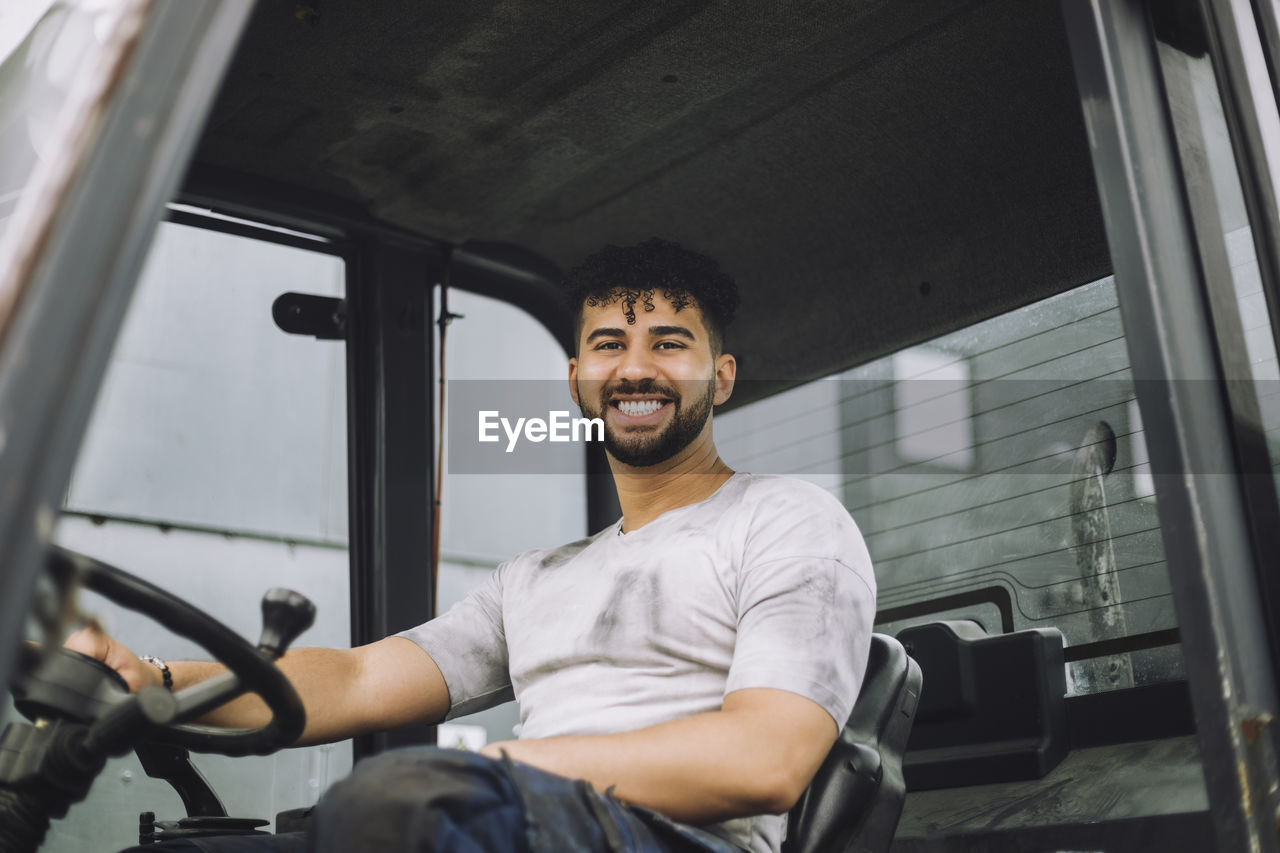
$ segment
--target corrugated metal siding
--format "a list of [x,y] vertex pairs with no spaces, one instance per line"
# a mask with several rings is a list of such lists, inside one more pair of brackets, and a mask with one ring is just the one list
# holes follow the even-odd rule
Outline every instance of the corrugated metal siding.
[[[937,609],[880,626],[893,631],[910,622],[970,615],[995,633],[995,604],[971,604],[958,609],[948,601],[959,593],[1009,595],[1013,628],[1057,626],[1071,645],[1175,627],[1163,549],[1121,323],[1113,282],[1106,279],[932,341],[911,358],[882,359],[798,390],[782,406],[773,400],[748,406],[717,420],[718,445],[729,464],[747,470],[795,474],[821,483],[842,500],[863,530],[876,567],[881,612]],[[1102,479],[1110,554],[1075,529],[1071,492],[1077,450],[1100,421],[1108,425],[1116,437],[1116,464]],[[1180,655],[1175,650],[1134,653],[1134,681],[1159,680],[1180,674]],[[1121,604],[1108,615],[1090,573],[1114,580]],[[896,376],[912,361],[927,365],[923,372]],[[917,424],[915,435],[904,433],[905,424]]]

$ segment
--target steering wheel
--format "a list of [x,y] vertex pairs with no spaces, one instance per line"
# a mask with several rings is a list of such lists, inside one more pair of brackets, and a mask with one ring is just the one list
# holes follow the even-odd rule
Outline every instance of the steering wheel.
[[[0,853],[31,853],[41,844],[52,817],[63,817],[70,805],[83,799],[108,757],[123,754],[144,740],[168,742],[198,751],[230,755],[267,754],[294,742],[306,726],[303,705],[292,685],[273,662],[314,619],[315,605],[298,593],[283,589],[269,590],[262,602],[264,629],[256,648],[206,613],[151,584],[100,561],[58,546],[49,551],[47,567],[65,590],[79,584],[124,607],[146,614],[177,634],[194,641],[229,668],[224,673],[173,694],[164,687],[148,687],[131,694],[118,674],[101,662],[64,648],[42,652],[26,651],[11,686],[16,707],[36,724],[11,723],[0,735]],[[223,729],[194,724],[189,721],[247,691],[259,693],[273,713],[268,724],[256,729]]]
[[[63,717],[89,723],[91,727],[110,726],[113,718],[147,717],[145,738],[180,745],[192,750],[236,756],[271,753],[294,742],[305,727],[305,713],[300,699],[288,679],[273,663],[296,637],[314,622],[315,606],[299,593],[277,588],[268,592],[262,602],[264,626],[257,648],[202,611],[154,585],[96,559],[54,545],[48,556],[48,570],[61,579],[71,578],[121,606],[145,614],[177,634],[195,642],[228,668],[228,672],[173,694],[171,704],[152,690],[130,695],[119,676],[98,661],[62,648],[46,654],[36,668],[22,673],[13,686],[16,707],[28,717]],[[249,690],[260,695],[273,713],[268,724],[256,729],[222,729],[187,722]],[[129,705],[155,705],[153,709],[128,709]]]

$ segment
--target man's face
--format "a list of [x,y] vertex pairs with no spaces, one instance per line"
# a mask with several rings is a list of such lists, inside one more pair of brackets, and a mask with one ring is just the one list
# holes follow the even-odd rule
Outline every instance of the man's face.
[[711,407],[729,398],[736,366],[731,355],[714,356],[699,307],[691,304],[678,312],[660,293],[653,297],[654,311],[635,310],[635,324],[628,325],[621,302],[584,308],[578,356],[570,361],[570,392],[587,417],[604,419],[606,449],[617,461],[640,468],[666,461],[705,435],[709,440]]

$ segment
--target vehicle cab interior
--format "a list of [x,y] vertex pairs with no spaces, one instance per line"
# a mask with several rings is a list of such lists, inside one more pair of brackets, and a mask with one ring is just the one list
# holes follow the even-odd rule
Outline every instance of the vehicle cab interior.
[[[663,237],[712,256],[739,283],[743,302],[724,344],[739,362],[735,393],[714,415],[717,448],[733,469],[806,478],[836,496],[861,528],[877,572],[875,672],[830,766],[852,768],[845,783],[821,779],[793,813],[789,853],[1016,851],[1280,851],[1276,715],[1280,710],[1280,358],[1280,12],[1268,0],[824,0],[801,4],[699,0],[345,4],[330,0],[38,0],[0,14],[0,666],[11,690],[0,747],[0,816],[41,809],[49,831],[0,839],[0,852],[114,850],[193,826],[262,833],[289,827],[362,757],[420,742],[471,748],[511,736],[520,714],[513,702],[460,720],[291,750],[302,706],[270,659],[289,644],[344,647],[372,642],[446,610],[513,553],[586,537],[621,514],[602,449],[587,443],[519,455],[474,442],[478,412],[572,410],[564,377],[574,334],[557,282],[593,249]],[[107,676],[48,663],[69,630],[87,621],[162,659],[220,658],[237,676],[197,694],[130,700]],[[32,789],[40,728],[26,719],[57,712],[91,727],[95,756],[70,782]],[[179,724],[244,689],[261,692],[277,716],[268,730],[225,734]]]

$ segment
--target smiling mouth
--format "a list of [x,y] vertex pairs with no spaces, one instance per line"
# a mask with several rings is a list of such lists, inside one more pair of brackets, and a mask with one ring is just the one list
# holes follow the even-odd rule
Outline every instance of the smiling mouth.
[[633,417],[641,417],[653,414],[669,403],[667,400],[653,399],[645,400],[612,400],[612,405],[625,415]]

